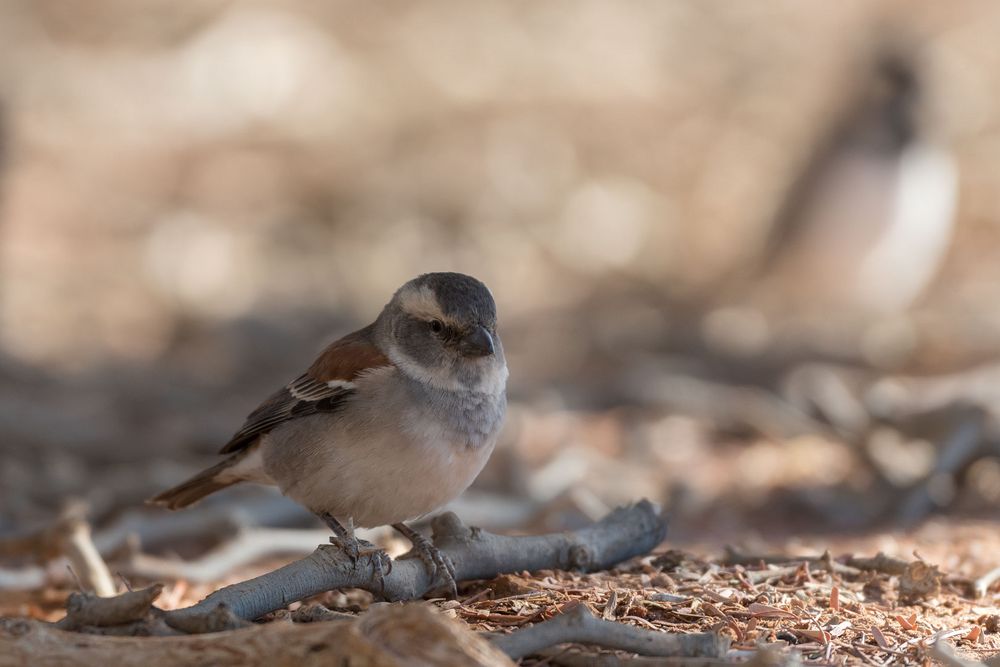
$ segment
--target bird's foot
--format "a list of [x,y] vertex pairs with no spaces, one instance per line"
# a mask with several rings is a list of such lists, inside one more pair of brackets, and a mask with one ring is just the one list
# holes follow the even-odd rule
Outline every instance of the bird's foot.
[[383,594],[385,590],[385,577],[392,572],[392,560],[385,550],[363,540],[359,540],[355,542],[360,546],[358,553],[360,557],[368,556],[370,560],[373,576],[378,581]]
[[392,560],[384,549],[380,548],[365,540],[361,540],[352,535],[343,537],[331,535],[330,542],[342,550],[345,555],[350,559],[352,566],[356,567],[359,559],[368,557],[372,568],[373,576],[379,583],[383,591],[385,590],[385,578],[392,570]]
[[385,577],[392,571],[392,560],[385,551],[364,540],[359,540],[355,535],[353,521],[349,521],[347,527],[343,526],[337,519],[328,513],[319,513],[317,514],[335,534],[330,538],[330,542],[341,549],[350,560],[354,568],[361,557],[368,557],[371,564],[373,577],[378,581],[383,592],[385,588]]
[[448,591],[451,598],[457,598],[457,583],[454,565],[449,557],[438,549],[433,543],[421,534],[407,527],[407,532],[402,531],[397,524],[395,527],[411,541],[413,548],[400,558],[408,558],[417,557],[421,559],[431,577],[440,582]]

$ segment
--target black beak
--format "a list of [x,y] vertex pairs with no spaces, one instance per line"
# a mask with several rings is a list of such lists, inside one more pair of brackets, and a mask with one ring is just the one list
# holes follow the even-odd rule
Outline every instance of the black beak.
[[477,325],[471,332],[464,336],[459,345],[459,349],[464,356],[471,357],[480,357],[493,355],[495,351],[494,342],[492,337],[488,331],[483,327]]

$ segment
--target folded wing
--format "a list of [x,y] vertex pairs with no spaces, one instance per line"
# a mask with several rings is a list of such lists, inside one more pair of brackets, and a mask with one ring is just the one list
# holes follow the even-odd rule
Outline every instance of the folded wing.
[[284,422],[313,414],[336,412],[356,389],[354,381],[362,374],[374,369],[391,365],[390,361],[375,345],[372,338],[373,326],[369,326],[342,338],[328,346],[307,371],[268,398],[250,414],[242,427],[221,450],[222,455],[244,450],[261,436]]

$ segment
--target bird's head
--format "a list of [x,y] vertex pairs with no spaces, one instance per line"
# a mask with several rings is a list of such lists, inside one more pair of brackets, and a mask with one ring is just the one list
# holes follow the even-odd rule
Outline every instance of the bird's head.
[[495,394],[504,392],[507,370],[502,345],[497,332],[496,304],[488,288],[479,280],[460,273],[428,273],[409,281],[398,290],[380,314],[376,326],[376,334],[384,352],[403,373],[414,379],[441,389],[457,391],[468,390]]

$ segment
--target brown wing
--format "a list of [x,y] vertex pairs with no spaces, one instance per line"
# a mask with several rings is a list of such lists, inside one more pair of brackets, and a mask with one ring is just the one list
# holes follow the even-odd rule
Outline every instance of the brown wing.
[[306,372],[268,398],[250,414],[242,427],[221,450],[222,454],[232,453],[248,447],[260,436],[270,431],[276,426],[289,420],[322,412],[335,412],[355,390],[352,383],[362,372],[392,364],[372,342],[372,325],[342,338],[328,346]]

